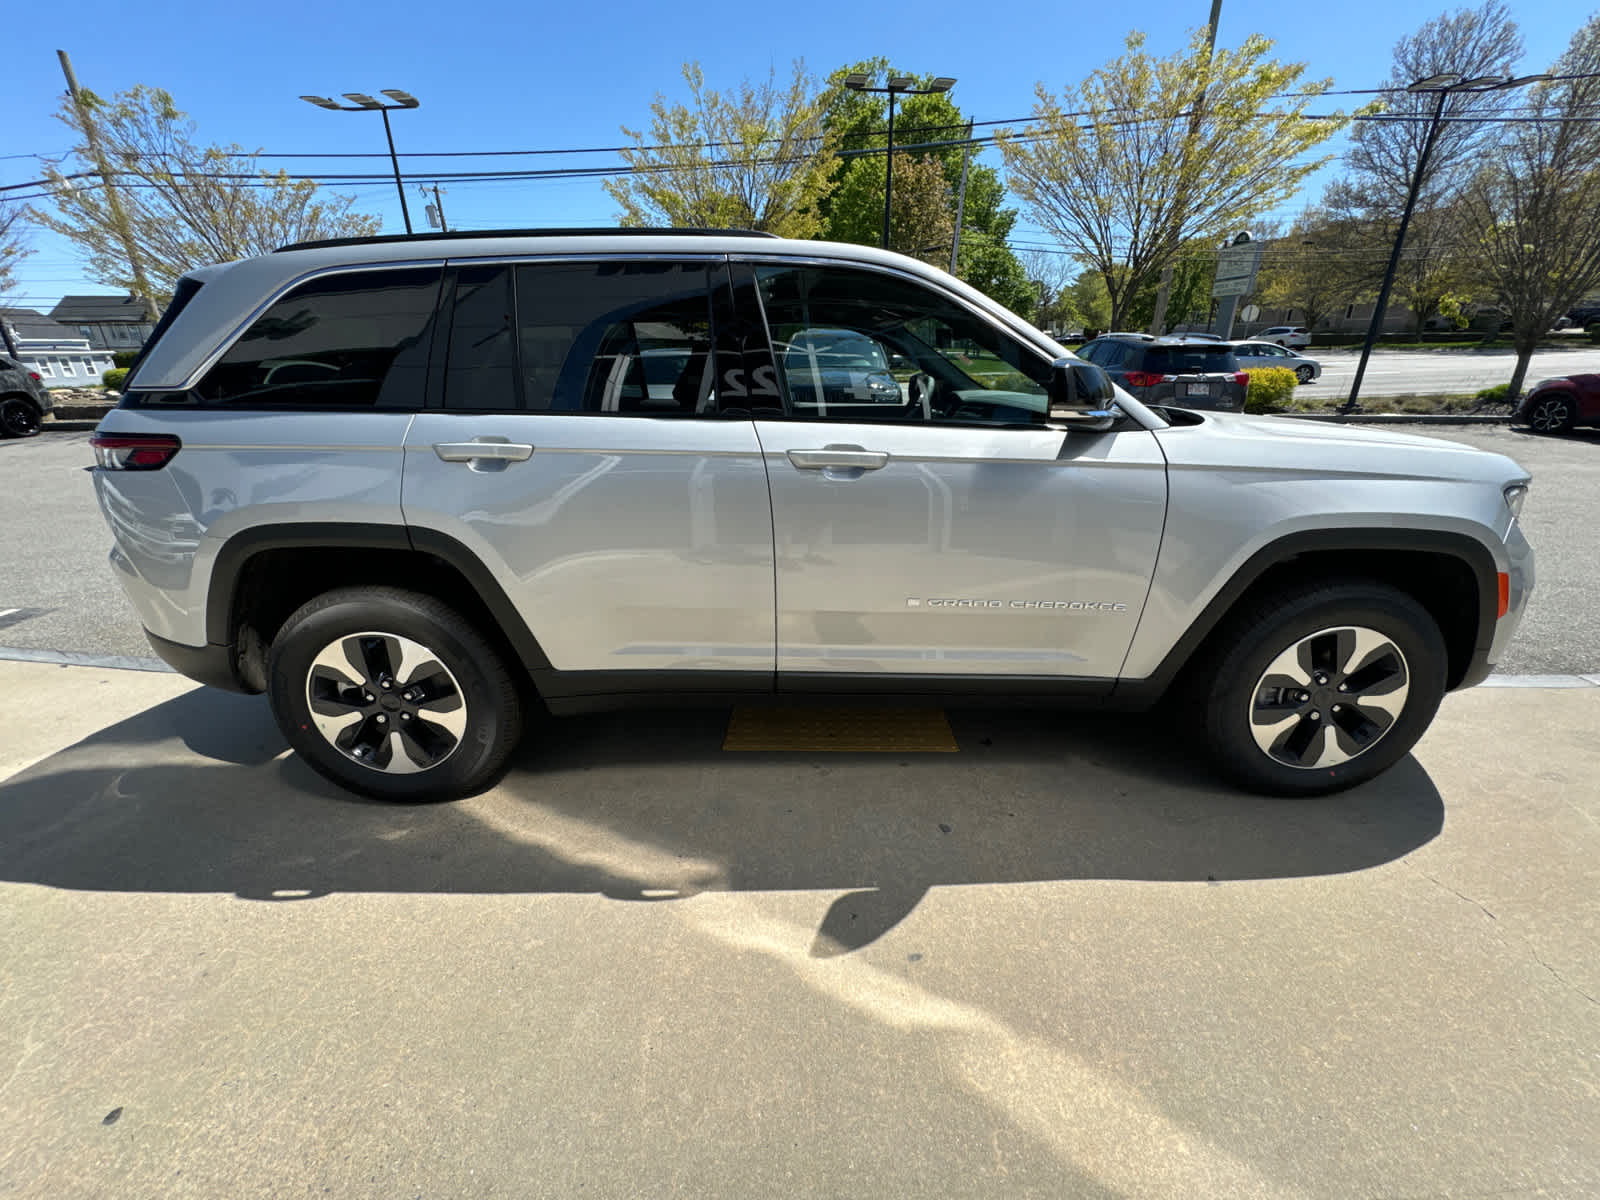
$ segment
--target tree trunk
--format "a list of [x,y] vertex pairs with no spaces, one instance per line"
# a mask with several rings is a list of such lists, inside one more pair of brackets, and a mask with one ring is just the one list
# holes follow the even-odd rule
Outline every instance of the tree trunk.
[[1508,399],[1514,401],[1520,397],[1523,384],[1527,375],[1532,355],[1537,345],[1539,338],[1538,332],[1527,334],[1518,330],[1514,335],[1514,346],[1517,356],[1513,375],[1509,384]]

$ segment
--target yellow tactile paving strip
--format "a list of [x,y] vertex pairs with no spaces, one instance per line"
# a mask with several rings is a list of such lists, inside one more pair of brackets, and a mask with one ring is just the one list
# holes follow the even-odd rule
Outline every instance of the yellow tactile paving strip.
[[738,708],[732,712],[723,747],[725,751],[877,752],[917,752],[956,753],[959,749],[944,713],[937,709],[816,709]]

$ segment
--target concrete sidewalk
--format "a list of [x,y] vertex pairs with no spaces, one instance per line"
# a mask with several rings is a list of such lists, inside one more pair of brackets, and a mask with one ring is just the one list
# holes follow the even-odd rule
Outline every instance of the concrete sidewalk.
[[340,794],[287,755],[263,704],[161,675],[0,661],[0,1129],[0,1196],[687,1196],[1594,1196],[1600,1181],[1600,689],[1483,689],[1452,697],[1414,756],[1366,788],[1311,803],[1243,796],[1216,783],[1146,718],[951,712],[958,754],[724,754],[725,712],[633,713],[539,729],[501,787],[457,805],[384,806]]

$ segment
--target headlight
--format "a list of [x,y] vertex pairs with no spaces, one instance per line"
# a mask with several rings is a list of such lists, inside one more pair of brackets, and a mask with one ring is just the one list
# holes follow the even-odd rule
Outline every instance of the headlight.
[[1505,501],[1513,516],[1520,516],[1525,498],[1529,490],[1529,485],[1525,483],[1507,485],[1503,490]]

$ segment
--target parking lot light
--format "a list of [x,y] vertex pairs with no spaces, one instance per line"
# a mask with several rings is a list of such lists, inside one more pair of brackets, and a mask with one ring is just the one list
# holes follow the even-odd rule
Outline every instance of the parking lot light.
[[404,224],[408,235],[413,232],[401,174],[395,149],[388,112],[392,110],[413,109],[420,106],[420,102],[410,93],[397,89],[384,89],[382,94],[394,102],[387,104],[366,93],[343,93],[344,98],[353,102],[349,105],[342,105],[328,97],[315,95],[301,95],[301,99],[325,110],[350,112],[376,111],[381,114],[401,205]]
[[888,95],[889,101],[885,197],[882,224],[881,247],[888,250],[889,240],[894,142],[895,99],[897,95],[916,95],[941,94],[949,91],[957,81],[954,77],[936,76],[928,87],[918,89],[915,76],[891,75],[884,87],[871,86],[869,74],[853,72],[844,78],[845,87],[854,91]]

